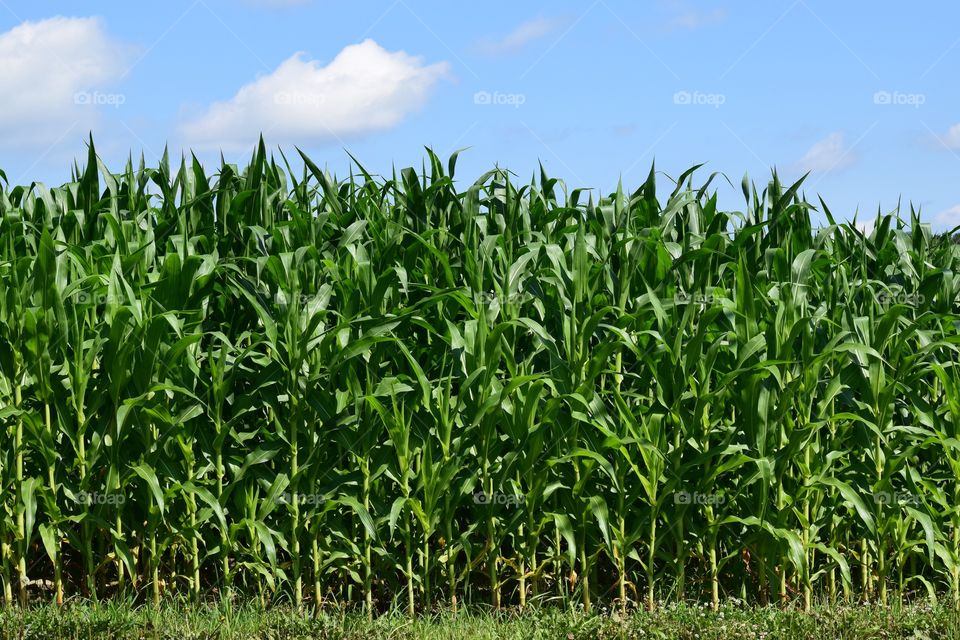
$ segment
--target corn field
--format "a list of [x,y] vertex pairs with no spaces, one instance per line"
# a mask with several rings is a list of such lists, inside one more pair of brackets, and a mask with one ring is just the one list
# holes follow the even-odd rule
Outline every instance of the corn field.
[[131,594],[148,601],[234,595],[313,606],[354,606],[372,613],[396,606],[414,613],[474,604],[654,607],[670,601],[810,604],[821,599],[888,604],[914,598],[947,599],[960,607],[960,423],[959,246],[920,223],[919,213],[881,215],[870,232],[836,220],[826,205],[773,178],[762,190],[744,180],[742,212],[720,210],[712,177],[695,185],[693,168],[658,198],[655,172],[637,189],[599,197],[542,174],[523,185],[505,170],[491,171],[472,184],[454,181],[456,154],[445,163],[429,151],[422,168],[376,177],[355,163],[352,175],[337,179],[300,154],[297,170],[259,145],[245,170],[224,162],[212,175],[194,158],[112,173],[98,160],[91,139],[88,159],[62,187],[14,186],[0,173],[0,477],[3,599],[8,603]]

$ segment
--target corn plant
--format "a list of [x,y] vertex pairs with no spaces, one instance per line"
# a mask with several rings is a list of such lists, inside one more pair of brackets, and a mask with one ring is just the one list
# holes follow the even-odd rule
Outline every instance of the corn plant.
[[542,171],[527,184],[498,168],[467,184],[456,179],[456,154],[445,163],[428,150],[423,166],[376,177],[357,163],[348,177],[331,176],[305,155],[274,157],[261,141],[245,168],[223,163],[211,172],[193,157],[147,167],[141,158],[114,174],[98,160],[92,139],[86,160],[61,186],[0,184],[0,578],[6,603],[136,595],[158,605],[165,596],[288,599],[298,607],[352,604],[372,614],[398,605],[412,614],[485,602],[497,608],[549,601],[589,610],[598,603],[653,609],[668,601],[794,603],[809,609],[817,599],[898,603],[920,597],[960,604],[960,279],[960,247],[950,234],[934,235],[915,210],[882,214],[869,234],[774,175],[762,188],[745,180],[740,210],[722,210],[712,176],[696,184],[697,166],[673,180],[654,171],[639,188],[602,194],[572,188]]

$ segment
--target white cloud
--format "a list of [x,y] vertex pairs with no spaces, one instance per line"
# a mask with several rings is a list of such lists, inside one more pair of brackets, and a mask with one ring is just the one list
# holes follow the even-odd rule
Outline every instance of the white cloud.
[[949,129],[944,139],[944,143],[950,148],[956,150],[960,150],[960,124],[957,124]]
[[960,225],[960,204],[940,212],[933,217],[933,226],[946,230],[950,230]]
[[111,40],[100,18],[55,17],[39,21],[28,21],[0,34],[0,85],[3,89],[3,101],[0,110],[0,132],[6,144],[48,145],[71,131],[82,137],[83,129],[95,124],[98,109],[126,101],[122,94],[108,93],[101,91],[112,82],[120,79],[125,69],[123,61],[132,50]]
[[674,29],[695,30],[723,22],[727,16],[727,11],[722,8],[711,11],[689,11],[669,22],[668,27]]
[[878,218],[873,218],[873,219],[856,223],[856,228],[861,231],[861,233],[868,236],[871,235],[878,221]]
[[817,172],[824,172],[838,171],[849,167],[854,164],[856,157],[846,143],[845,135],[838,131],[815,143],[806,153],[799,163],[799,168],[804,171]]
[[202,115],[184,124],[181,130],[187,144],[200,148],[232,150],[245,148],[255,142],[261,132],[269,140],[279,142],[329,141],[395,127],[407,116],[423,107],[437,82],[449,74],[449,64],[443,63],[425,65],[421,59],[401,51],[389,52],[370,39],[360,44],[347,46],[326,67],[297,53],[279,65],[277,69],[245,85],[229,100],[212,104]]
[[481,53],[492,56],[515,53],[530,43],[546,36],[560,27],[564,21],[556,18],[550,18],[540,17],[523,23],[506,35],[498,39],[487,39],[480,42],[478,48]]

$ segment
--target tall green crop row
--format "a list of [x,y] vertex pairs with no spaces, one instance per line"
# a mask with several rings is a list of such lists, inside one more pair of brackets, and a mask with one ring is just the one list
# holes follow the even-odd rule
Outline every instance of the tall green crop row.
[[374,611],[396,604],[413,612],[486,601],[498,607],[554,600],[589,608],[598,602],[653,608],[669,600],[800,602],[822,597],[888,603],[918,596],[960,601],[960,400],[958,309],[960,245],[932,235],[916,214],[880,216],[870,233],[836,221],[821,201],[826,226],[813,226],[814,206],[775,177],[762,191],[745,182],[743,211],[722,211],[709,183],[695,187],[691,169],[658,199],[654,174],[638,189],[600,197],[541,174],[528,185],[497,169],[470,185],[453,181],[456,157],[380,179],[362,169],[339,181],[304,157],[302,172],[267,155],[262,142],[245,169],[224,163],[212,176],[194,159],[109,173],[90,144],[89,160],[61,187],[10,185],[0,173],[0,575],[6,602],[135,592],[145,599],[233,594],[322,606],[349,603]]

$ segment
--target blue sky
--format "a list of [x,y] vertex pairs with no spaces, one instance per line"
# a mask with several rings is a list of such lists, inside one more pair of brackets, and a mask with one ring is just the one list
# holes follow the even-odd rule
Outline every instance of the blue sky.
[[[12,182],[67,180],[71,160],[84,153],[85,135],[92,129],[102,159],[118,169],[130,150],[154,162],[166,143],[174,153],[193,147],[205,164],[213,165],[221,149],[229,161],[243,162],[261,130],[272,148],[300,146],[320,164],[340,173],[349,165],[348,150],[374,173],[388,173],[393,166],[419,165],[426,145],[444,156],[463,146],[458,178],[471,181],[496,163],[528,179],[540,163],[569,184],[610,192],[621,177],[630,188],[642,182],[655,158],[658,170],[674,176],[696,163],[726,174],[737,186],[745,172],[762,184],[775,166],[786,180],[808,171],[807,195],[821,194],[839,218],[867,220],[902,201],[922,207],[924,219],[940,229],[960,224],[960,3],[942,3],[924,12],[909,4],[800,0],[756,2],[673,0],[609,0],[460,3],[419,0],[348,2],[325,0],[206,0],[141,3],[0,0],[0,164]],[[740,208],[739,189],[721,188],[726,208]]]

